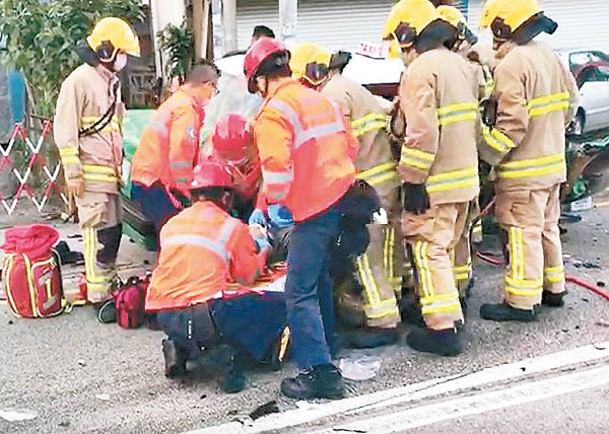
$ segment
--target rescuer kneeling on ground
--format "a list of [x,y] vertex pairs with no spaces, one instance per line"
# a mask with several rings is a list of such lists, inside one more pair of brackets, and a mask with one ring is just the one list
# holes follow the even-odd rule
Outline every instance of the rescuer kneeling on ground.
[[[220,163],[205,159],[195,169],[191,192],[194,204],[168,221],[161,231],[159,262],[153,273],[146,301],[146,311],[158,313],[157,322],[169,337],[163,341],[166,376],[172,378],[186,375],[186,361],[199,357],[201,349],[212,347],[220,343],[246,342],[245,346],[251,353],[255,353],[247,342],[253,342],[264,351],[280,335],[285,325],[285,303],[281,294],[244,296],[233,298],[228,297],[228,279],[241,284],[253,283],[264,270],[267,257],[271,249],[266,238],[254,239],[246,225],[226,212],[232,207],[234,191],[234,179],[229,168]],[[246,380],[235,366],[229,373],[223,385],[224,391],[235,392],[243,389]],[[256,327],[251,324],[264,324],[264,327]]]

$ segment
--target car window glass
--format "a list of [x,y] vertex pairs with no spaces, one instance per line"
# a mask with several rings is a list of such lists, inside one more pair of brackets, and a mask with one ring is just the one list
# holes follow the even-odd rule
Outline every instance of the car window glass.
[[585,52],[578,52],[576,53],[572,53],[570,56],[570,63],[572,67],[580,67],[589,63],[592,61],[590,56],[589,53]]
[[596,63],[606,61],[608,60],[608,56],[601,52],[594,51],[594,52],[589,52],[591,61]]
[[590,66],[582,69],[577,76],[576,79],[578,86],[581,87],[584,83],[593,82],[605,82],[609,81],[609,66]]
[[609,81],[609,66],[599,66],[595,69],[597,69],[597,77],[600,79],[597,81]]

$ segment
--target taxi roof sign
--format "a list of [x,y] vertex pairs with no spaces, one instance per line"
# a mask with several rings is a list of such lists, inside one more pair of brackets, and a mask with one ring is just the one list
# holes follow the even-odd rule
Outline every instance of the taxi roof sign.
[[388,59],[388,49],[387,44],[379,43],[360,42],[358,47],[356,53],[363,56],[375,59]]

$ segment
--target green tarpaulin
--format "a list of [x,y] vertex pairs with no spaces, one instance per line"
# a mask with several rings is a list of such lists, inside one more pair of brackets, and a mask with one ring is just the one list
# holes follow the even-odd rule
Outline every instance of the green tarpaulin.
[[123,171],[123,176],[124,186],[121,192],[124,197],[131,198],[131,191],[130,172],[131,162],[139,143],[142,132],[148,124],[152,115],[156,111],[149,109],[140,109],[138,110],[127,110],[123,124],[123,148],[124,152]]

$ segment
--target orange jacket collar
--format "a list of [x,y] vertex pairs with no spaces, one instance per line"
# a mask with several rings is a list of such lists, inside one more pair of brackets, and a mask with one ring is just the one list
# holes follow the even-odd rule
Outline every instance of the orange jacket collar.
[[269,93],[265,98],[265,102],[275,97],[280,91],[286,87],[293,85],[299,85],[299,84],[296,80],[289,78],[282,83],[272,92]]

